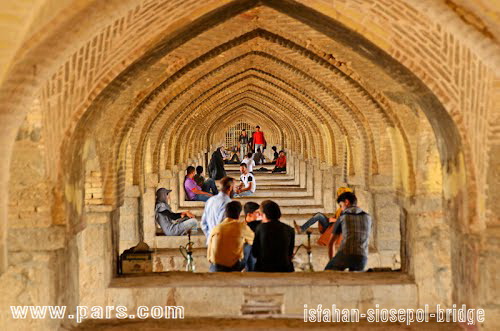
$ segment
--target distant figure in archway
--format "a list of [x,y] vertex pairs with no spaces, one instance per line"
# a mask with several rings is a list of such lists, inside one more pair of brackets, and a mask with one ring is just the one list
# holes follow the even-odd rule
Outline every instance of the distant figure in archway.
[[201,166],[197,166],[196,169],[196,173],[193,178],[197,184],[197,185],[201,187],[204,192],[207,192],[217,196],[218,193],[218,189],[214,179],[210,178],[209,178],[205,180],[204,176],[202,175],[204,168]]
[[[366,266],[368,257],[368,249],[369,237],[371,229],[372,220],[370,215],[357,206],[357,199],[354,193],[350,192],[345,192],[338,197],[337,201],[342,209],[342,213],[335,225],[333,229],[333,235],[329,243],[329,258],[331,259],[324,270],[335,270],[342,271],[346,269],[350,271],[363,271]],[[340,234],[342,234],[342,241],[336,254],[332,259],[333,251],[333,246],[335,242]]]
[[253,174],[253,170],[256,164],[253,158],[253,153],[251,152],[249,152],[241,162],[247,164],[248,171]]
[[277,147],[276,146],[272,146],[272,148],[271,148],[273,151],[273,158],[272,163],[274,163],[275,164],[279,156],[279,154],[277,150]]
[[286,172],[286,156],[284,151],[282,149],[279,153],[279,156],[276,161],[275,167],[272,172],[274,173],[279,172]]
[[226,172],[224,167],[224,163],[223,152],[222,147],[219,147],[212,155],[210,162],[208,166],[208,172],[210,177],[215,180],[219,180],[226,176]]
[[240,150],[240,159],[243,160],[248,150],[249,139],[246,129],[242,129],[242,131],[239,137],[238,142],[238,146]]
[[254,160],[256,165],[260,165],[264,163],[265,162],[265,158],[262,152],[261,148],[257,148],[256,152],[253,156],[253,160]]
[[155,217],[155,221],[161,228],[166,236],[176,236],[185,235],[190,229],[193,233],[197,231],[197,221],[194,215],[189,211],[178,213],[174,213],[169,205],[168,201],[169,197],[168,196],[171,191],[165,188],[161,188],[156,191]]
[[256,126],[256,130],[253,134],[252,138],[253,150],[255,152],[259,149],[260,149],[262,153],[266,147],[267,143],[264,136],[264,131],[263,133],[260,129],[260,126]]

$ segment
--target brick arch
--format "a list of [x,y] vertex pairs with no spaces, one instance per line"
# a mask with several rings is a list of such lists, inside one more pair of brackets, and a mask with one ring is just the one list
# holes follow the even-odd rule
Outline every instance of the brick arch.
[[[468,226],[465,221],[468,217],[476,215],[477,200],[476,173],[481,180],[480,185],[487,183],[488,175],[480,176],[485,172],[481,170],[488,166],[488,147],[485,152],[479,148],[472,148],[473,145],[477,146],[480,142],[489,140],[486,135],[489,129],[487,116],[482,117],[477,113],[467,116],[468,105],[471,100],[480,99],[481,76],[485,76],[485,81],[491,82],[493,75],[488,67],[492,60],[485,54],[489,51],[477,46],[483,39],[470,41],[469,34],[463,37],[453,31],[447,35],[457,36],[454,40],[456,48],[464,52],[476,62],[471,64],[465,63],[465,72],[472,74],[475,65],[479,68],[477,76],[469,82],[478,90],[470,89],[464,92],[464,96],[459,95],[466,86],[452,82],[461,81],[460,74],[448,73],[443,74],[439,72],[440,59],[444,58],[443,64],[453,57],[453,51],[442,51],[434,52],[433,39],[425,46],[424,51],[416,52],[411,48],[412,42],[405,43],[406,35],[399,36],[397,30],[405,31],[405,27],[389,16],[386,20],[378,25],[394,39],[382,37],[374,38],[376,32],[361,30],[365,27],[360,19],[352,19],[336,7],[330,11],[325,11],[327,22],[331,22],[333,17],[346,24],[347,28],[353,30],[360,29],[363,35],[369,36],[373,43],[400,62],[406,65],[417,76],[417,85],[422,84],[430,90],[419,93],[419,103],[428,105],[426,115],[430,118],[439,141],[440,154],[442,158],[442,163],[447,170],[444,175],[451,178],[460,178],[471,196],[467,199],[458,198],[451,203],[451,208],[459,206],[462,201],[470,202],[466,206],[470,207],[470,215],[459,213],[457,218],[460,225],[464,228]],[[39,75],[35,78],[27,74],[33,67],[32,63],[39,64],[32,56],[31,60],[22,58],[14,67],[13,74],[2,87],[0,99],[4,107],[0,107],[15,115],[14,119],[7,119],[11,127],[17,128],[21,117],[24,112],[21,105],[29,104],[41,84],[37,79],[43,80],[51,76],[50,70],[54,65],[42,64]],[[116,60],[106,67],[96,84],[101,86],[91,91],[101,91],[106,84],[138,57],[138,50],[128,52],[120,50],[127,54],[123,56],[116,56]],[[415,8],[405,4],[404,7],[410,7],[409,14],[419,17],[418,24],[425,27],[429,26],[429,31],[444,30],[440,25],[438,30],[429,22],[438,21],[430,19],[425,20],[426,16],[416,0],[413,4]],[[87,93],[83,91],[81,96],[76,96],[78,107],[67,106],[66,109],[85,111],[97,94]],[[272,1],[263,1],[295,17],[300,17],[300,13],[289,7],[291,2],[280,3]],[[7,147],[0,150],[6,161],[9,162],[11,151],[11,142],[14,136],[15,129],[11,129],[7,135]],[[318,30],[329,28],[322,16],[317,22],[304,18],[305,21],[317,26]],[[450,114],[451,120],[446,117],[444,122],[439,123],[440,117],[430,112],[435,104],[438,113],[444,110],[446,114]],[[460,26],[457,21],[450,23],[445,22],[445,28]],[[53,63],[58,63],[60,52],[56,47]],[[451,201],[457,196],[455,192],[451,192],[445,197]],[[319,6],[320,1],[310,1],[308,7]],[[435,56],[437,52],[438,61],[426,61],[429,56]],[[0,182],[5,188],[6,175],[1,175]],[[400,51],[390,47],[392,42],[398,46],[402,46]],[[391,6],[388,12],[393,14],[398,6]],[[310,15],[312,11],[307,8],[302,15]],[[430,12],[435,13],[437,5],[432,5]],[[63,45],[68,40],[62,39],[57,45]],[[164,13],[156,6],[151,6],[159,13]],[[42,43],[47,52],[49,43]],[[428,63],[435,64],[431,69],[427,68]],[[24,90],[17,90],[17,86],[24,86]],[[468,275],[468,279],[476,280],[474,276]],[[495,51],[493,61],[498,58]],[[434,73],[436,77],[430,77],[429,73]],[[88,85],[94,83],[90,78]],[[158,26],[154,24],[149,25],[153,28]],[[438,45],[444,41],[438,39]],[[416,58],[415,64],[410,58]],[[1,206],[5,205],[5,201],[1,201]],[[468,252],[465,248],[459,252]],[[448,134],[444,129],[451,129]],[[2,227],[2,235],[6,234]],[[438,69],[433,68],[438,63]],[[482,106],[477,106],[479,112]],[[450,143],[449,147],[443,144]],[[447,182],[448,187],[453,185]],[[37,54],[32,50],[31,54]],[[477,253],[471,250],[471,254]]]

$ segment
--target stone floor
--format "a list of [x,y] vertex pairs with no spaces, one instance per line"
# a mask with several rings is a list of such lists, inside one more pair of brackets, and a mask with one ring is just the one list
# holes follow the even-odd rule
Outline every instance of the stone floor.
[[144,331],[151,330],[232,330],[286,330],[290,329],[303,330],[305,329],[310,330],[434,330],[438,331],[459,330],[465,330],[460,325],[451,323],[443,323],[431,322],[423,324],[416,323],[409,326],[403,323],[370,323],[366,321],[361,321],[357,323],[306,323],[299,319],[275,318],[260,318],[252,317],[250,318],[189,318],[182,320],[147,320],[141,321],[117,320],[105,321],[101,322],[97,321],[87,321],[76,327],[70,327],[65,330],[79,331],[102,330],[110,331],[127,330],[140,330]]

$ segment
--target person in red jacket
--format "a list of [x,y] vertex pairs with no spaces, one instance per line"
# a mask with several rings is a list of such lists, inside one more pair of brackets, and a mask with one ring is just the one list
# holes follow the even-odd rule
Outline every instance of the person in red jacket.
[[256,130],[253,134],[252,139],[252,146],[254,152],[256,152],[259,147],[262,153],[263,153],[264,149],[265,149],[267,144],[264,135],[264,131],[263,133],[260,129],[260,126],[256,126]]
[[279,156],[276,161],[275,167],[272,172],[274,173],[277,172],[282,172],[286,171],[286,156],[284,151],[282,149],[279,153]]

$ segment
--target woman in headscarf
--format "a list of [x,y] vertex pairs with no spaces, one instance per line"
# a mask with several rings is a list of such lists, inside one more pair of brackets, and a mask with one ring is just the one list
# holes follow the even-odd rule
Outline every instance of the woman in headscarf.
[[209,176],[215,180],[219,180],[226,176],[226,173],[224,167],[224,162],[221,147],[219,147],[212,155],[211,159],[209,163],[208,170]]
[[168,203],[168,195],[171,191],[164,188],[161,188],[156,191],[155,218],[156,222],[167,236],[178,236],[187,234],[188,230],[197,231],[197,221],[192,213],[188,211],[180,213],[174,213],[171,209]]

